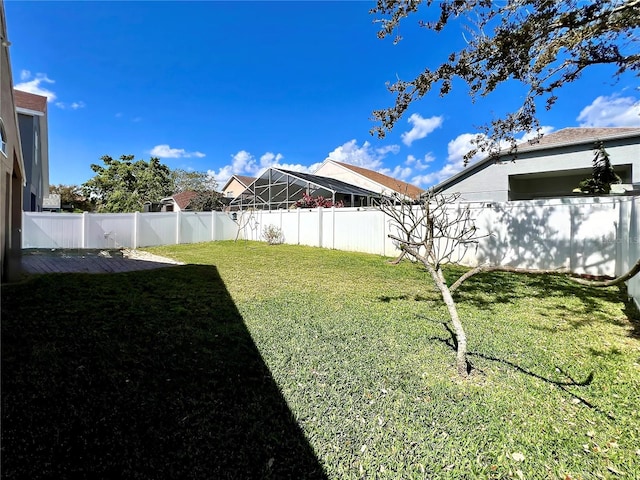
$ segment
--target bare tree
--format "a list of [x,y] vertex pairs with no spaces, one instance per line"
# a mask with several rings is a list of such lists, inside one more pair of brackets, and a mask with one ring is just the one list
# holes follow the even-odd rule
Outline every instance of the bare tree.
[[388,236],[394,241],[405,256],[424,265],[439,291],[448,311],[456,338],[457,357],[456,364],[459,375],[466,377],[469,370],[467,359],[467,338],[450,289],[444,276],[442,267],[448,263],[458,263],[464,256],[469,247],[476,244],[480,237],[475,226],[468,207],[463,207],[457,202],[459,194],[444,195],[439,193],[429,192],[417,203],[398,195],[382,200],[379,207],[391,220],[390,224],[392,232]]
[[[468,205],[464,206],[457,202],[460,194],[444,194],[428,191],[418,203],[399,195],[382,199],[378,208],[390,218],[391,238],[401,251],[400,256],[392,263],[396,264],[403,258],[419,262],[426,268],[439,291],[448,311],[455,336],[457,354],[456,365],[459,376],[466,377],[469,371],[469,365],[467,359],[467,337],[458,313],[453,295],[464,281],[477,274],[497,271],[517,273],[542,274],[570,273],[566,270],[541,270],[495,265],[481,265],[467,271],[449,286],[444,276],[442,267],[447,264],[456,264],[462,261],[470,246],[475,246],[480,239],[489,235],[480,235],[476,228]],[[584,280],[585,274],[571,280],[584,285],[594,287],[604,287],[617,285],[632,278],[640,272],[640,258],[628,272],[614,279],[603,281]]]

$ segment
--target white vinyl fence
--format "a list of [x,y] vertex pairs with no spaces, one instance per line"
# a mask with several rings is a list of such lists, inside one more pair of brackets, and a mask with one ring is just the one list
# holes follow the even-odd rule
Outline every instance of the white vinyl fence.
[[217,212],[130,213],[126,214],[94,214],[46,213],[24,212],[23,217],[22,248],[26,249],[43,248],[66,249],[92,249],[133,248],[185,243],[193,243],[218,240],[236,239],[238,227],[228,214]]
[[[262,240],[262,233],[269,224],[281,228],[285,243],[378,254],[391,258],[400,252],[387,235],[394,230],[388,218],[380,210],[368,208],[330,208],[330,209],[259,211],[237,212],[235,221],[228,212],[192,212],[109,214],[24,213],[22,239],[24,248],[50,248],[63,249],[139,247],[235,239],[239,229],[241,239]],[[640,206],[636,197],[596,197],[592,198],[564,198],[534,201],[460,204],[454,208],[469,207],[480,234],[487,235],[473,248],[468,250],[461,262],[467,265],[495,264],[538,269],[568,269],[577,273],[615,276],[626,272],[640,257]],[[629,293],[640,299],[640,277],[629,281]]]

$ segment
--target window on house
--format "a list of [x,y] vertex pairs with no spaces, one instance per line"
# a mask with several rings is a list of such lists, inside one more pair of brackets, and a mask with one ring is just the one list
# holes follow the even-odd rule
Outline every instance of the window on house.
[[1,146],[1,150],[4,155],[7,156],[6,150],[6,146],[7,140],[5,128],[2,119],[0,119],[0,126]]
[[35,132],[35,162],[36,166],[38,164],[39,154],[40,154],[39,149],[39,134],[37,130]]

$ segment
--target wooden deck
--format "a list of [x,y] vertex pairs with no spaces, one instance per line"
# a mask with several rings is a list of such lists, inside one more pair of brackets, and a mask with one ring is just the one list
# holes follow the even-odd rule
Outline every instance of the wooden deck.
[[163,268],[177,265],[169,260],[165,260],[160,257],[149,259],[131,258],[106,252],[102,255],[98,252],[75,252],[66,254],[59,251],[54,252],[39,251],[35,252],[26,252],[22,255],[21,262],[22,272],[30,274],[65,273],[114,273]]

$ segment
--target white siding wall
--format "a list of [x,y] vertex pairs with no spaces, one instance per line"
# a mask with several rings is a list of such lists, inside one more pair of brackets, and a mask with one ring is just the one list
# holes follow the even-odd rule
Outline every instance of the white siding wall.
[[[571,170],[592,168],[593,152],[588,146],[583,146],[579,151],[574,147],[567,147],[534,152],[523,152],[518,155],[518,159],[492,163],[487,163],[485,168],[478,167],[477,172],[473,166],[468,167],[468,174],[446,186],[442,193],[461,192],[461,200],[472,202],[504,202],[508,200],[509,180],[509,175],[532,174],[538,174],[542,172],[561,172]],[[606,148],[613,166],[633,164],[632,173],[632,183],[640,182],[640,144],[617,144],[611,141]]]

